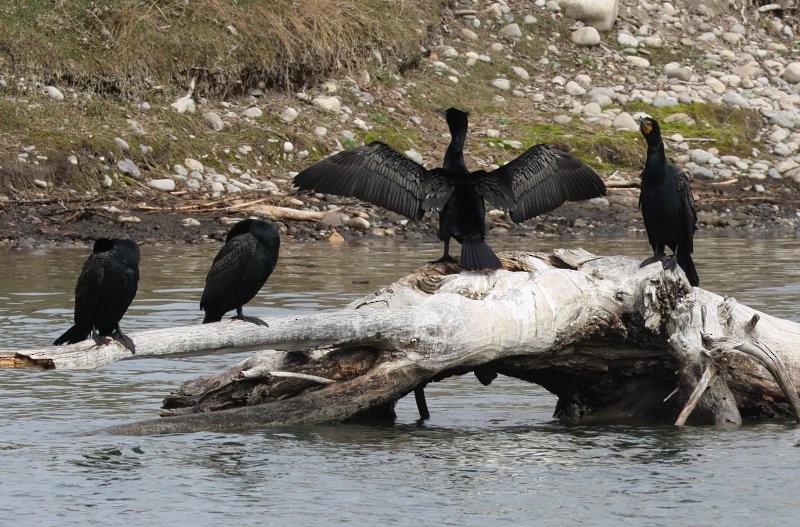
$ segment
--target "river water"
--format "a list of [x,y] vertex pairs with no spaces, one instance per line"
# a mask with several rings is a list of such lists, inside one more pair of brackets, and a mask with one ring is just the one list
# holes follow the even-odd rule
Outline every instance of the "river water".
[[[395,426],[324,426],[273,429],[241,434],[204,433],[131,438],[84,434],[102,427],[155,417],[163,397],[186,379],[225,370],[247,353],[182,358],[125,360],[95,371],[0,371],[0,525],[62,526],[67,525],[455,525],[459,526],[660,525],[703,526],[796,524],[800,492],[800,429],[787,422],[748,423],[736,430],[643,425],[566,426],[552,419],[555,398],[540,387],[502,377],[486,388],[470,375],[432,384],[426,390],[432,418],[419,425],[413,398],[401,399]],[[440,255],[440,244],[377,240],[356,244],[283,244],[279,266],[259,296],[244,309],[246,314],[268,316],[341,307]],[[3,347],[46,346],[71,324],[74,282],[89,249],[52,249],[26,252],[0,252],[0,333]],[[696,242],[697,267],[704,287],[775,315],[800,321],[800,243],[797,239],[700,237]],[[198,305],[205,274],[218,245],[143,247],[139,291],[121,326],[127,332],[201,322]],[[650,255],[644,235],[627,239],[572,239],[492,238],[493,248],[539,250],[580,246],[598,254]]]

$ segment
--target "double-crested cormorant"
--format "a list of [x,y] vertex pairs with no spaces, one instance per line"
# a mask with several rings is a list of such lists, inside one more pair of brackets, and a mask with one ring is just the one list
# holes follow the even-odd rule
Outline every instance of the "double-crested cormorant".
[[519,222],[552,210],[567,201],[585,200],[605,194],[605,184],[592,169],[567,153],[546,145],[535,145],[507,164],[491,172],[481,170],[469,173],[464,161],[463,152],[468,126],[468,113],[451,107],[444,112],[451,134],[451,142],[446,151],[442,167],[429,170],[404,156],[382,142],[375,142],[325,158],[299,173],[293,180],[299,189],[359,198],[401,214],[413,220],[420,220],[426,211],[438,211],[440,224],[438,237],[444,244],[443,256],[438,261],[452,261],[449,251],[450,237],[455,238],[462,246],[461,255],[463,268],[470,270],[501,268],[500,261],[485,241],[485,199],[498,209],[510,211],[512,220]]
[[643,117],[639,119],[641,132],[645,138],[648,146],[646,162],[641,175],[641,187],[639,203],[649,241],[657,259],[665,255],[665,245],[674,251],[673,257],[684,271],[691,285],[699,286],[699,278],[691,255],[693,251],[693,237],[696,230],[696,211],[688,178],[684,172],[667,162],[659,124],[656,120],[649,117]]
[[208,273],[199,308],[205,311],[204,323],[220,321],[223,315],[232,309],[236,309],[237,314],[234,318],[262,325],[268,325],[258,318],[243,316],[242,306],[251,300],[259,291],[273,271],[277,262],[280,244],[280,236],[273,224],[260,220],[248,219],[236,223],[228,233],[225,244],[216,256]]
[[136,294],[138,285],[140,252],[136,243],[131,240],[101,238],[95,241],[92,253],[85,262],[76,284],[75,295],[74,325],[62,335],[54,341],[54,345],[77,343],[86,339],[91,335],[98,344],[107,344],[109,335],[135,354],[135,346],[131,339],[121,332],[119,323]]

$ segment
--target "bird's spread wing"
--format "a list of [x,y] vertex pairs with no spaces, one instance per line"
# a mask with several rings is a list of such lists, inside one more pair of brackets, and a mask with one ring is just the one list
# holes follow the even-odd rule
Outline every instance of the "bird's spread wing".
[[374,142],[354,149],[339,153],[323,159],[299,173],[293,180],[295,186],[301,189],[344,196],[352,196],[396,212],[414,220],[420,220],[424,213],[423,207],[430,174],[423,166],[409,159],[382,142]]
[[571,155],[550,146],[541,144],[533,146],[521,155],[507,164],[489,173],[505,184],[510,184],[513,192],[514,205],[511,211],[511,218],[516,222],[520,222],[557,208],[566,201],[577,201],[605,195],[605,185],[595,171]]
[[514,192],[511,179],[503,177],[498,177],[497,171],[491,172],[486,172],[481,170],[471,174],[472,184],[478,194],[491,203],[495,208],[506,211],[512,211],[515,207]]
[[238,287],[243,277],[247,262],[254,256],[258,246],[258,242],[255,237],[249,234],[237,236],[226,243],[215,257],[206,278],[206,284],[201,299],[201,309],[207,302],[225,294],[229,289]]
[[443,169],[434,169],[428,173],[427,178],[423,184],[424,199],[422,203],[422,207],[424,211],[441,211],[449,199],[455,187],[455,183],[452,176],[448,175]]

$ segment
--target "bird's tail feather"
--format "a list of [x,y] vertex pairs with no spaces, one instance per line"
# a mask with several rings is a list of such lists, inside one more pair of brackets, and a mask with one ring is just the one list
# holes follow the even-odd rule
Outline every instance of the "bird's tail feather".
[[211,311],[206,311],[205,314],[204,318],[202,323],[204,324],[209,323],[218,322],[222,319],[222,314],[218,314]]
[[691,254],[687,253],[682,253],[677,255],[678,264],[686,275],[689,282],[692,286],[699,286],[699,277],[696,270]]
[[462,266],[467,270],[493,269],[498,269],[502,267],[501,262],[493,251],[484,240],[477,238],[472,239],[465,239],[462,244],[461,251]]
[[74,325],[54,341],[53,345],[72,344],[80,342],[87,339],[90,335],[90,331],[81,330],[76,326]]

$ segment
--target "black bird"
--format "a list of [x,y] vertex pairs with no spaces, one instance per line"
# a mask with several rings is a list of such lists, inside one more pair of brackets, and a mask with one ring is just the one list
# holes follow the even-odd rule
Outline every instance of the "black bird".
[[225,244],[215,257],[206,278],[206,283],[201,299],[200,306],[205,312],[203,323],[218,322],[227,311],[236,309],[237,314],[234,318],[262,325],[268,325],[258,318],[243,315],[242,306],[251,300],[259,291],[273,271],[277,262],[280,244],[280,236],[273,224],[260,220],[248,219],[236,223],[228,233]]
[[451,142],[446,151],[442,167],[429,170],[404,156],[382,142],[375,142],[325,158],[299,173],[293,180],[299,189],[359,198],[401,214],[413,220],[420,220],[426,211],[439,211],[439,238],[444,244],[443,256],[435,262],[454,261],[449,252],[450,238],[455,238],[461,245],[462,266],[468,270],[501,268],[500,261],[485,241],[485,199],[498,209],[510,211],[512,220],[520,222],[554,209],[567,201],[583,200],[605,194],[605,184],[593,170],[569,154],[547,145],[535,145],[507,164],[491,172],[482,170],[471,172],[466,168],[463,153],[468,124],[468,113],[454,108],[444,111],[451,135]]
[[75,295],[74,325],[54,341],[54,345],[77,343],[86,339],[91,335],[97,344],[106,344],[110,341],[105,337],[110,336],[135,354],[134,342],[120,331],[119,323],[136,294],[138,285],[140,252],[136,243],[132,240],[100,238],[95,242],[92,253],[85,262],[76,284]]
[[673,251],[672,266],[677,262],[684,271],[691,285],[699,286],[699,278],[692,258],[694,233],[696,229],[696,210],[688,178],[685,173],[667,161],[659,124],[656,120],[649,117],[640,118],[640,130],[647,142],[647,158],[641,176],[641,186],[639,204],[650,244],[654,252],[654,257],[659,259],[665,255],[665,244]]

